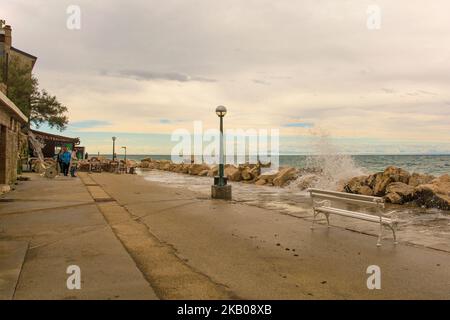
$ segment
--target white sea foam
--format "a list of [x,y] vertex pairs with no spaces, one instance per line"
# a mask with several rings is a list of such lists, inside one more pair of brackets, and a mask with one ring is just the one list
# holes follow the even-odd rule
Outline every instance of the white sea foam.
[[312,150],[314,150],[314,155],[310,156],[306,159],[306,168],[309,168],[314,173],[306,173],[302,175],[290,184],[290,187],[297,187],[301,189],[312,187],[335,190],[346,181],[356,176],[367,174],[366,170],[356,165],[352,157],[349,155],[341,153],[337,146],[333,144],[329,135],[320,132],[312,144]]

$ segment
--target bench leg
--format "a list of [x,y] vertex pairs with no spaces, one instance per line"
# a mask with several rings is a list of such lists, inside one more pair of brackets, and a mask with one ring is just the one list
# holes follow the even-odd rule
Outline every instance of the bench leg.
[[329,214],[324,215],[326,216],[327,224],[328,228],[330,228],[329,218]]
[[314,226],[316,218],[316,217],[318,213],[313,209],[313,219],[312,224],[310,228],[312,230],[314,230]]
[[378,239],[377,244],[378,248],[379,247],[381,246],[382,234],[383,230],[383,226],[381,222],[380,223],[380,227]]
[[390,226],[391,229],[393,234],[394,243],[395,245],[398,244],[397,238],[396,235],[396,231],[397,227],[396,224],[392,224],[394,225]]

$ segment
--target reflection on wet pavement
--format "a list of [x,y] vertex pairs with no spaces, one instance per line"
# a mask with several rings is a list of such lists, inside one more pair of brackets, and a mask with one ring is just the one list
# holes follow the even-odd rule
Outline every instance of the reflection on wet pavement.
[[[397,236],[400,242],[424,246],[450,252],[450,212],[436,209],[427,209],[410,206],[401,206],[387,205],[386,212],[396,210],[396,216],[399,221]],[[237,202],[260,207],[301,218],[311,220],[312,216],[310,198],[306,192],[293,187],[287,187],[283,188],[264,186],[235,182],[231,182],[233,190],[233,200]],[[163,183],[169,186],[185,188],[209,196],[212,177],[201,177],[162,171],[152,170],[150,171],[138,171],[146,180]],[[337,216],[330,216],[330,223],[335,226],[369,234],[378,235],[379,228],[377,224],[364,221]],[[385,241],[391,241],[392,233],[386,229],[384,235]],[[369,212],[369,210],[353,206],[346,208]],[[324,219],[318,222],[324,223]]]

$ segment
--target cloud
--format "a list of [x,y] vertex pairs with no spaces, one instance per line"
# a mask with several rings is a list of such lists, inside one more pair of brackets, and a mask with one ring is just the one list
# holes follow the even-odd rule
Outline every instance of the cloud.
[[86,129],[100,127],[110,126],[113,124],[112,123],[108,121],[96,120],[81,120],[83,121],[79,121],[71,122],[70,121],[69,126],[74,129]]
[[295,122],[289,123],[288,123],[282,126],[287,127],[305,128],[310,128],[314,127],[314,124],[312,123]]
[[257,79],[253,79],[253,81],[252,79],[253,83],[257,84],[266,85],[270,85],[270,83],[266,81]]
[[[359,136],[371,142],[354,146],[359,150],[371,150],[372,139],[384,139],[377,152],[399,150],[398,141],[421,141],[416,150],[444,150],[450,133],[448,119],[450,115],[450,44],[447,40],[449,1],[435,0],[432,6],[425,6],[419,1],[377,1],[383,16],[381,30],[369,31],[366,26],[368,1],[264,0],[197,1],[193,0],[147,1],[131,1],[125,8],[119,0],[110,0],[107,5],[98,1],[78,0],[82,15],[82,30],[72,31],[66,28],[66,8],[69,2],[58,0],[2,0],[2,15],[13,28],[13,46],[39,56],[34,70],[41,86],[56,96],[68,108],[77,132],[90,131],[109,136],[113,132],[125,133],[166,134],[180,127],[191,128],[193,120],[202,120],[205,128],[218,126],[214,108],[221,103],[227,106],[226,126],[237,128],[280,128],[281,133],[295,137],[305,124],[314,124],[314,128],[325,128],[333,137],[344,138]],[[93,132],[89,137],[92,145],[97,141]],[[38,34],[54,40],[51,45]]]
[[203,82],[216,82],[217,80],[204,77],[191,76],[183,73],[173,72],[157,72],[141,70],[121,70],[116,72],[100,71],[100,74],[106,76],[111,76],[128,78],[136,80],[145,81],[156,81],[160,80],[182,82],[194,81]]

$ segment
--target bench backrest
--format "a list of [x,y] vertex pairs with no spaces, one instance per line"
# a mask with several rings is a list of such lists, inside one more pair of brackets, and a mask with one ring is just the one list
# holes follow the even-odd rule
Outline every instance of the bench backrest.
[[333,201],[338,201],[366,206],[384,208],[384,199],[380,197],[361,195],[335,191],[318,189],[311,188],[307,190],[309,192],[312,199],[317,198]]

